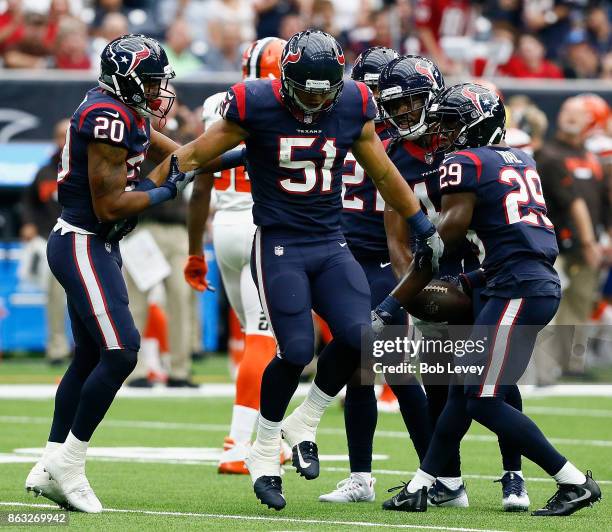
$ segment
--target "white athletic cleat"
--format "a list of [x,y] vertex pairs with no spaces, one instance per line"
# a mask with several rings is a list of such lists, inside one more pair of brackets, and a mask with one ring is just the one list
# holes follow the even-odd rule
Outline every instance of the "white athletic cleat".
[[70,509],[67,501],[59,486],[56,481],[51,479],[48,472],[44,468],[41,462],[37,462],[33,467],[27,477],[25,483],[25,489],[29,492],[34,493],[35,497],[42,496],[58,504],[61,508]]
[[85,465],[73,465],[64,463],[56,452],[52,455],[46,459],[43,465],[49,475],[50,479],[56,481],[69,506],[74,510],[86,513],[100,513],[102,510],[102,506],[90,485],[85,475]]
[[319,497],[320,502],[340,503],[361,502],[371,502],[375,500],[374,484],[376,483],[376,479],[372,477],[369,480],[362,477],[361,475],[352,473],[350,477],[339,482],[336,489],[330,493],[324,494]]

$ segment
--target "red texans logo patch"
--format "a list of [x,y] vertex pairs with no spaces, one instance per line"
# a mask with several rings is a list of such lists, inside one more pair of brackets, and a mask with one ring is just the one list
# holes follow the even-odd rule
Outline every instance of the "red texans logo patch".
[[481,103],[480,99],[480,95],[472,90],[468,87],[465,87],[462,91],[462,95],[470,99],[474,104],[481,114],[484,114],[484,110]]
[[142,47],[144,48],[143,49],[133,53],[132,63],[129,70],[131,71],[137,67],[140,63],[140,62],[149,57],[150,57],[150,50],[147,48]]
[[282,66],[284,66],[291,63],[296,63],[300,60],[302,53],[301,49],[299,49],[295,52],[292,52],[287,54],[282,60]]
[[415,64],[415,71],[425,76],[429,79],[436,85],[437,85],[437,83],[434,77],[430,67],[427,63],[419,62]]

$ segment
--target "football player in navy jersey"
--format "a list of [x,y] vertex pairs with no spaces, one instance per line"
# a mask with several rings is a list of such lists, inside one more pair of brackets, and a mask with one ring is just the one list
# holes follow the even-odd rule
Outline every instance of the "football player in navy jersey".
[[[397,283],[390,261],[384,222],[384,212],[385,202],[371,180],[367,178],[363,169],[349,151],[346,158],[343,173],[343,198],[342,231],[352,253],[364,271],[371,291],[371,308],[375,308],[388,294]],[[350,477],[339,482],[336,489],[319,497],[322,502],[366,502],[375,500],[374,481],[371,471],[374,433],[377,421],[377,403],[374,386],[364,383],[357,374],[347,385],[344,408],[344,413],[350,464]],[[419,457],[423,457],[429,445],[431,430],[425,394],[414,377],[410,383],[392,387],[397,397],[401,412]],[[379,94],[379,77],[386,66],[397,61],[398,54],[389,48],[375,47],[365,51],[356,59],[351,75],[352,79],[365,83],[378,101]],[[385,146],[397,130],[385,118],[384,110],[379,106],[378,115],[375,121],[377,133]],[[407,314],[403,311],[397,315],[396,325],[407,325]],[[440,87],[444,84],[439,76]]]
[[[278,356],[271,361],[263,375],[257,436],[247,462],[257,497],[267,506],[280,510],[287,504],[282,492],[279,457],[281,432],[293,449],[293,463],[299,473],[311,480],[320,474],[315,432],[325,408],[351,377],[358,365],[362,331],[370,330],[370,291],[363,271],[351,254],[341,230],[343,161],[349,148],[376,185],[384,199],[406,218],[416,239],[416,262],[422,265],[436,241],[435,229],[420,209],[416,197],[386,155],[375,130],[376,107],[369,90],[363,83],[343,79],[345,56],[335,39],[322,31],[308,30],[292,36],[281,55],[281,80],[249,80],[232,86],[222,107],[223,118],[200,137],[177,151],[182,170],[196,169],[244,140],[254,203],[253,214],[257,228],[253,249],[252,268],[265,312],[279,346]],[[283,422],[284,414],[298,384],[303,367],[314,357],[313,309],[327,321],[335,338],[319,356],[317,375],[305,401]],[[156,178],[169,170],[167,161],[154,171]]]
[[[442,198],[439,231],[447,252],[456,250],[463,242],[468,229],[473,229],[482,241],[486,251],[481,278],[484,303],[476,318],[471,339],[486,341],[482,358],[474,361],[484,369],[480,374],[468,374],[462,386],[452,386],[447,404],[436,426],[430,447],[414,478],[385,505],[406,511],[426,511],[428,490],[447,463],[449,454],[467,431],[472,419],[487,427],[541,467],[557,481],[558,490],[543,507],[531,514],[538,516],[566,516],[601,499],[601,491],[589,472],[585,475],[554,448],[531,419],[503,399],[525,370],[534,347],[537,334],[554,316],[560,301],[560,282],[553,265],[558,253],[553,225],[547,217],[540,181],[534,160],[522,151],[508,147],[503,140],[505,131],[505,109],[499,97],[488,89],[475,84],[462,84],[448,88],[433,101],[429,117],[435,123],[439,149],[451,152],[440,165],[439,185]],[[377,310],[379,318],[395,311],[416,277],[431,276],[424,268],[421,273],[409,274]]]
[[[443,153],[435,151],[426,114],[433,98],[443,88],[439,71],[428,59],[416,56],[408,56],[392,62],[381,76],[380,88],[383,96],[379,102],[389,119],[396,127],[401,136],[386,149],[390,158],[414,190],[429,218],[434,223],[438,223],[441,206],[439,167],[444,157]],[[502,453],[504,472],[502,476],[502,505],[506,511],[528,510],[529,500],[521,473],[521,454],[501,438],[500,449]],[[461,476],[459,446],[453,450],[452,456],[428,493],[429,503],[434,506],[446,506],[463,507],[468,506],[468,499]],[[412,259],[409,246],[409,230],[394,209],[385,209],[385,222],[392,265],[398,278],[402,278],[408,271]],[[437,277],[456,279],[459,275],[477,270],[480,266],[477,244],[467,241],[455,252],[441,256]],[[448,385],[440,376],[423,373],[422,378],[426,392],[431,422],[435,425],[447,401]],[[445,325],[414,321],[425,337],[448,336]],[[514,385],[504,399],[516,409],[523,409],[518,386]],[[431,364],[451,362],[449,354],[428,353],[421,358]]]
[[44,455],[27,476],[26,489],[46,497],[67,508],[92,513],[100,512],[102,508],[85,475],[85,458],[89,440],[111,404],[116,393],[135,366],[140,339],[128,307],[128,296],[121,270],[122,264],[118,241],[135,226],[135,216],[145,208],[174,198],[188,180],[173,161],[168,172],[154,181],[139,178],[139,168],[145,156],[159,163],[179,146],[163,135],[150,128],[148,116],[165,117],[175,97],[165,86],[174,74],[163,49],[157,41],[141,35],[127,35],[110,42],[102,53],[99,87],[89,90],[72,117],[58,172],[58,192],[62,213],[48,240],[47,255],[51,271],[65,289],[75,346],[74,357],[57,390],[52,426]]

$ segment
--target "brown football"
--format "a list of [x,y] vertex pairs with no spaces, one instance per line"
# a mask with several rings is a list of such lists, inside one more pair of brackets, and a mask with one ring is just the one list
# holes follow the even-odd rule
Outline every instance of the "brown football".
[[405,308],[410,314],[423,321],[440,322],[446,322],[459,325],[472,323],[473,319],[472,300],[455,285],[446,281],[436,280],[432,280]]

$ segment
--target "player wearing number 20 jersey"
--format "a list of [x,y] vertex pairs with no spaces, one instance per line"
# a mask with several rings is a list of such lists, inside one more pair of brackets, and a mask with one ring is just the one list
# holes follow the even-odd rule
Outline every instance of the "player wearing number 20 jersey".
[[141,35],[126,35],[110,42],[102,53],[99,87],[89,91],[71,118],[58,175],[58,192],[62,213],[48,240],[47,257],[51,271],[64,288],[75,344],[73,359],[57,390],[53,421],[46,450],[40,462],[34,466],[26,481],[26,489],[45,496],[64,507],[92,513],[100,512],[102,508],[85,475],[85,457],[89,440],[111,404],[115,395],[136,364],[140,338],[128,306],[128,295],[122,272],[122,261],[118,240],[135,225],[134,218],[147,207],[174,198],[186,180],[174,163],[167,181],[139,179],[139,166],[146,156],[158,163],[178,147],[175,142],[149,128],[148,116],[166,117],[174,99],[173,93],[166,88],[174,74],[163,49],[157,41]]

